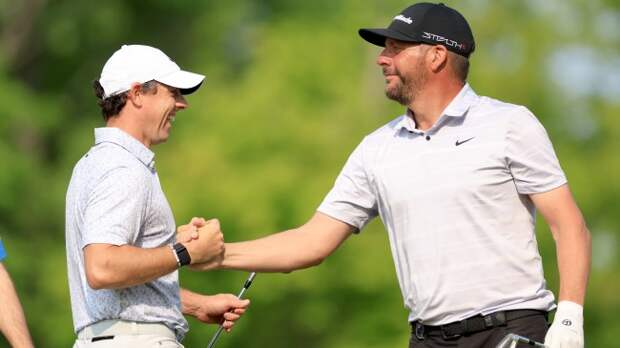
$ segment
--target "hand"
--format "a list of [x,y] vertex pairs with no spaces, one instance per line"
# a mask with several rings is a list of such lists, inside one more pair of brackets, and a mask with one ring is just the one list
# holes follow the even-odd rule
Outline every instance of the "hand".
[[212,323],[221,324],[226,332],[230,332],[235,323],[245,312],[250,303],[248,299],[240,300],[235,296],[231,294],[221,294],[208,296],[193,294],[190,305],[184,302],[184,312],[195,317],[202,322],[207,323]]
[[568,301],[560,301],[556,312],[554,320],[546,335],[544,344],[550,348],[584,348],[583,318],[583,307],[576,303]]
[[203,226],[198,228],[198,238],[194,239],[189,242],[183,243],[190,255],[192,264],[202,264],[200,269],[205,270],[217,267],[223,261],[225,247],[223,235],[221,231],[219,221],[216,219],[212,219],[205,222]]
[[177,227],[177,231],[176,240],[178,242],[184,243],[188,243],[193,240],[198,239],[199,235],[198,232],[198,228],[202,227],[206,224],[206,220],[201,217],[193,217],[188,224]]

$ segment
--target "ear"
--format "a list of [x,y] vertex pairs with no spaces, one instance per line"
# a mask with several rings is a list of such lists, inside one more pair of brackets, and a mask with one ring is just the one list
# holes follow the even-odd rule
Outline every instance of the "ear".
[[437,72],[447,65],[448,56],[448,52],[445,46],[441,45],[435,45],[430,48],[427,53],[427,56],[430,69],[434,72]]
[[143,102],[143,95],[141,87],[141,85],[137,83],[133,83],[129,91],[127,93],[127,101],[132,103],[135,107],[141,107]]

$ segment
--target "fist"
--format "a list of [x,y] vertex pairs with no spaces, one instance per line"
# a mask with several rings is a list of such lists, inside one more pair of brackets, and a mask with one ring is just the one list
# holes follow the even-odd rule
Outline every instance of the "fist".
[[203,301],[194,315],[199,320],[206,323],[214,323],[221,324],[228,333],[234,324],[246,311],[250,303],[250,301],[246,299],[242,300],[231,294],[218,294],[211,296],[205,296]]
[[206,224],[206,220],[200,217],[193,217],[189,223],[184,225],[178,226],[177,229],[176,241],[182,243],[187,243],[193,240],[198,239],[199,235],[198,233],[198,229]]
[[183,243],[190,255],[192,264],[203,263],[205,268],[215,268],[222,262],[225,250],[223,234],[221,230],[219,221],[216,218],[205,222],[201,227],[197,227],[197,238],[193,239],[189,242]]

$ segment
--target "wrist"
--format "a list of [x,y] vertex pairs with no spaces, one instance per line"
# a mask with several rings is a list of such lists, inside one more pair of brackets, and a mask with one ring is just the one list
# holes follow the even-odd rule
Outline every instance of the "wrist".
[[168,246],[170,249],[175,259],[177,266],[177,268],[180,268],[181,266],[180,260],[174,247],[174,244],[169,244]]
[[196,305],[197,301],[196,297],[197,294],[187,290],[181,288],[180,292],[181,306],[181,312],[186,315],[195,316],[197,315],[198,306]]
[[190,265],[191,263],[191,257],[189,252],[185,246],[181,243],[176,243],[171,246],[177,262],[177,265],[179,268],[183,266]]
[[560,315],[561,316],[565,316],[575,318],[583,318],[583,306],[577,303],[570,301],[560,301],[557,308],[556,312],[556,316]]

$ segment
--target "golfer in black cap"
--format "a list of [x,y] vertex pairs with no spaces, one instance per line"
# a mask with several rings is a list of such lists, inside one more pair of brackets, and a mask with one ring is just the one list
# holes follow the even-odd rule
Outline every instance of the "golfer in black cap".
[[[525,107],[477,95],[466,81],[469,67],[469,58],[476,46],[469,24],[459,12],[442,4],[418,3],[397,14],[387,29],[360,29],[359,34],[368,42],[383,47],[376,61],[385,76],[387,96],[405,106],[405,113],[364,138],[351,155],[331,190],[310,220],[300,227],[252,241],[227,244],[223,267],[263,272],[288,271],[317,265],[353,233],[360,232],[369,221],[379,215],[386,228],[412,332],[410,347],[495,347],[509,332],[544,342],[549,348],[583,347],[582,310],[590,262],[590,237],[582,216],[573,198],[546,131],[534,115]],[[547,220],[556,242],[560,277],[559,303],[553,324],[547,332],[547,314],[556,307],[554,294],[546,288],[535,232],[536,209]]]

